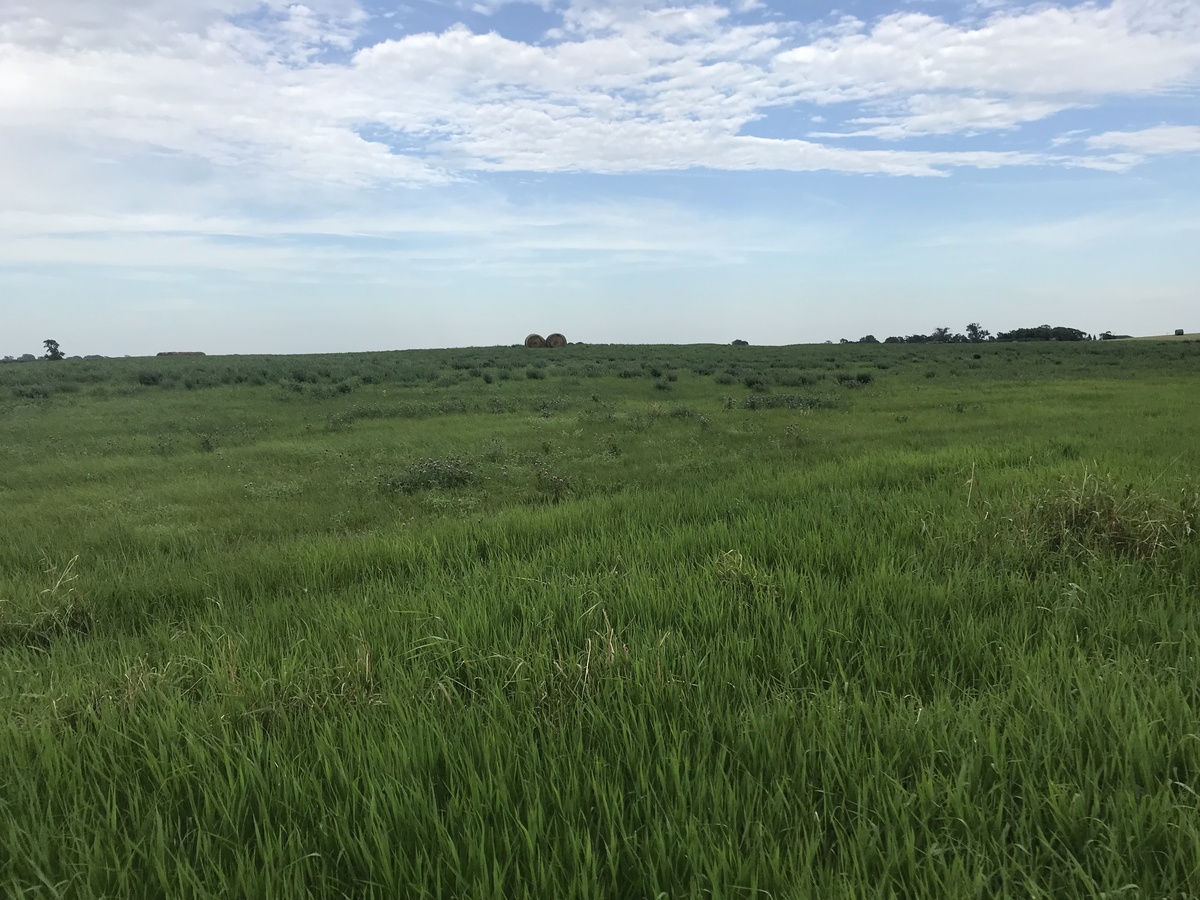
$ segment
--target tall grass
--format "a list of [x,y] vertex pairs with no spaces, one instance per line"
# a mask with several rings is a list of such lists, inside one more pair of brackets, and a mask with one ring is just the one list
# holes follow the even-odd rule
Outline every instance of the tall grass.
[[[147,361],[89,361],[79,389],[0,405],[0,505],[0,886],[11,897],[1189,897],[1200,883],[1200,669],[1195,600],[1200,564],[1193,476],[1200,470],[1199,376],[1177,360],[1109,344],[1090,348],[636,348],[491,349],[315,358],[156,360],[157,384],[137,379]],[[533,366],[546,377],[481,378]],[[348,393],[309,390],[360,379]]]

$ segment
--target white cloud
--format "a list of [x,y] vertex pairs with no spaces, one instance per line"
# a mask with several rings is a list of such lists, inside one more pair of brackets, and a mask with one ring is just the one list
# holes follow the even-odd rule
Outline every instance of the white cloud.
[[1070,107],[1073,104],[1040,100],[1019,100],[940,94],[917,94],[900,102],[898,111],[894,115],[853,118],[849,124],[870,126],[848,132],[823,132],[810,135],[814,137],[873,137],[891,141],[922,135],[953,134],[977,134],[982,132],[1011,130],[1025,123],[1041,120]]
[[1141,156],[1200,152],[1200,126],[1159,126],[1137,131],[1112,131],[1088,137],[1085,142],[1090,148],[1126,151]]
[[170,55],[189,45],[194,48],[206,39],[223,42],[251,55],[270,53],[306,59],[322,45],[346,47],[355,39],[366,16],[355,0],[306,0],[302,4],[291,0],[107,0],[103,3],[89,3],[76,0],[0,0],[0,43],[65,53],[105,49],[137,53]]
[[1200,47],[1195,43],[1196,27],[1185,22],[1175,32],[1140,31],[1130,20],[1128,8],[1137,4],[1117,1],[1109,8],[1087,4],[1071,8],[1049,7],[1022,14],[998,13],[977,28],[959,27],[925,14],[907,13],[887,16],[870,29],[828,38],[781,53],[775,64],[801,91],[827,101],[856,100],[935,90],[992,92],[1031,96],[1128,94],[1195,82],[1200,64]]
[[460,0],[455,5],[459,8],[467,8],[476,13],[484,15],[492,15],[504,7],[522,3],[537,7],[548,12],[555,6],[555,0],[479,0],[469,3]]
[[[645,3],[580,0],[555,5],[562,25],[537,44],[455,27],[391,40],[371,40],[367,13],[353,0],[120,0],[98,5],[70,0],[0,0],[0,181],[37,208],[64,191],[59,181],[88,180],[101,168],[130,183],[159,175],[180,192],[203,182],[205,189],[275,198],[291,189],[446,184],[488,172],[640,172],[687,168],[817,170],[929,176],[961,167],[1068,164],[1120,170],[1149,154],[1187,151],[1191,126],[1168,125],[1125,141],[1099,134],[1072,157],[978,142],[935,153],[917,149],[848,147],[827,137],[898,141],[926,135],[1002,135],[1070,108],[1101,104],[1109,97],[1195,90],[1200,76],[1200,5],[1188,0],[1133,0],[992,10],[985,18],[961,24],[915,12],[888,15],[871,24],[848,18],[826,23],[811,35],[767,17],[755,24],[737,13],[756,10],[756,2]],[[845,122],[818,135],[755,136],[760,118],[798,107],[797,121]],[[69,162],[66,175],[41,163],[47,152]]]

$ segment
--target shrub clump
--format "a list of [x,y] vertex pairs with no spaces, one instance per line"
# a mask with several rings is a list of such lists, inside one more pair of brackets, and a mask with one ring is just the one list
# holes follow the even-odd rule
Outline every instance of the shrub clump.
[[808,410],[837,407],[839,403],[835,400],[809,395],[760,395],[752,394],[745,397],[741,405],[743,409],[751,410],[768,409],[803,409]]
[[541,494],[552,503],[557,504],[576,491],[571,477],[553,472],[541,460],[534,460],[535,482]]
[[862,387],[873,383],[873,374],[868,372],[860,372],[855,374],[847,373],[838,373],[837,380],[843,387],[854,388]]
[[473,482],[478,477],[461,458],[453,456],[442,458],[421,458],[412,462],[401,473],[381,476],[379,480],[379,488],[384,493],[415,493],[422,490],[433,489],[450,489],[464,486]]
[[56,640],[90,634],[94,625],[93,615],[84,604],[73,600],[62,608],[42,611],[32,621],[23,622],[0,619],[0,648],[21,647],[44,650],[48,649]]
[[1135,490],[1132,485],[1117,487],[1111,477],[1086,473],[1080,482],[1065,485],[1038,498],[1019,516],[1017,523],[1025,535],[1049,546],[1052,550],[1085,557],[1107,555],[1146,560],[1153,560],[1200,540],[1200,490],[1193,484],[1185,485],[1174,500]]

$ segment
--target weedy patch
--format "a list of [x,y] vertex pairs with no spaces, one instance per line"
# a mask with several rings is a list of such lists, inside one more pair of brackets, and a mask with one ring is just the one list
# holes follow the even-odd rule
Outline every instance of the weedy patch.
[[511,455],[511,449],[506,442],[498,437],[493,436],[486,442],[483,453],[483,456],[486,461],[492,463],[500,463],[508,460]]
[[[812,410],[826,408],[837,408],[840,404],[838,400],[809,395],[762,395],[750,394],[745,397],[741,404],[742,409],[753,410],[772,409]],[[731,408],[727,402],[726,408]]]
[[[575,664],[579,679],[578,684],[583,690],[587,690],[597,673],[620,674],[622,670],[627,670],[631,655],[630,648],[623,635],[614,628],[606,611],[600,610],[604,627],[595,631],[593,636],[586,639],[583,650]],[[561,659],[555,661],[554,666],[560,676],[568,677],[572,668]]]
[[326,417],[326,430],[333,433],[341,432],[347,430],[354,422],[356,417],[349,411],[344,410],[328,414]]
[[8,605],[0,606],[0,647],[22,647],[46,650],[59,638],[89,634],[93,626],[93,616],[72,585],[78,576],[73,570],[79,556],[74,556],[62,569],[45,559],[46,573],[54,579],[52,584],[41,592],[41,608],[26,621],[11,617]]
[[1062,486],[1037,498],[1013,520],[1022,534],[1059,552],[1091,557],[1107,555],[1153,561],[1200,539],[1200,489],[1192,483],[1185,483],[1174,500],[1135,489],[1132,485],[1118,486],[1110,476],[1085,472],[1081,480],[1073,483],[1064,481]]
[[399,474],[380,476],[378,483],[380,491],[384,493],[413,493],[430,489],[451,489],[465,486],[475,481],[477,476],[462,459],[456,456],[448,456],[444,458],[420,458],[411,463]]
[[860,372],[855,374],[847,373],[841,373],[837,375],[837,381],[841,386],[849,388],[859,388],[873,383],[874,377],[872,373],[866,372]]
[[713,574],[718,581],[727,585],[750,590],[756,593],[774,593],[775,585],[771,575],[751,560],[746,558],[740,551],[730,550],[717,554],[712,563]]
[[552,503],[557,504],[567,497],[575,493],[575,486],[571,478],[565,475],[551,471],[541,460],[534,460],[535,482],[540,493]]
[[814,443],[807,429],[799,423],[791,423],[785,427],[784,431],[785,437],[794,442],[800,444]]

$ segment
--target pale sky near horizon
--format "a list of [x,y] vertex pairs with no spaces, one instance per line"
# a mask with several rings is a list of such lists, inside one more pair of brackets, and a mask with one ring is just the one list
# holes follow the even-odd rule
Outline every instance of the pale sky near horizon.
[[841,0],[723,0],[632,3],[624,0],[306,0],[0,0],[0,355],[40,354],[47,337],[71,354],[326,352],[519,343],[532,330],[589,342],[797,343],[920,332],[977,321],[994,331],[1043,323],[1135,335],[1200,330],[1200,0]]

